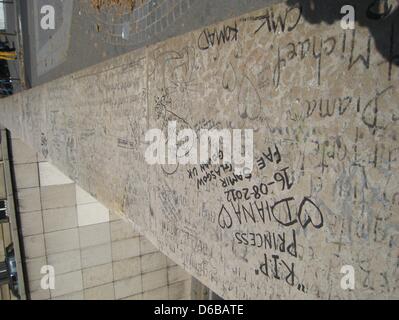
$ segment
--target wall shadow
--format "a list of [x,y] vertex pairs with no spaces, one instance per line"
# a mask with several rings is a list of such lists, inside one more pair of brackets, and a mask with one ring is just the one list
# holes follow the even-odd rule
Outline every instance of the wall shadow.
[[361,26],[367,27],[375,42],[376,47],[383,57],[392,64],[399,65],[399,0],[286,0],[288,6],[302,6],[302,17],[308,22],[312,24],[319,24],[323,23],[332,24],[342,19],[341,8],[346,5],[350,5],[355,8],[356,16],[356,22]]

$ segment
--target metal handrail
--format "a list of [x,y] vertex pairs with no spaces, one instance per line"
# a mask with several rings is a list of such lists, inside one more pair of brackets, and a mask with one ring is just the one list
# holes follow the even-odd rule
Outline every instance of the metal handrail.
[[21,252],[23,250],[23,246],[20,223],[16,213],[15,198],[14,194],[15,192],[12,168],[10,161],[8,142],[9,144],[9,136],[6,129],[0,129],[0,147],[2,148],[3,162],[7,199],[7,211],[9,219],[9,223],[11,228],[11,237],[15,260],[16,273],[18,278],[18,282],[17,291],[19,292],[13,293],[20,299],[25,301],[27,297],[25,281],[25,267]]

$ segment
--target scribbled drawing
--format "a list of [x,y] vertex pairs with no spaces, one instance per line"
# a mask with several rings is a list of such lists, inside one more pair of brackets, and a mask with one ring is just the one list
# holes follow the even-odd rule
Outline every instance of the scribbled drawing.
[[372,231],[373,236],[374,236],[372,240],[375,242],[382,242],[387,238],[388,232],[389,221],[391,217],[392,213],[388,212],[388,216],[385,212],[379,212],[376,216],[373,222]]
[[227,66],[225,71],[224,71],[222,83],[223,88],[229,91],[229,92],[233,92],[235,90],[237,81],[236,71],[231,63],[230,62]]
[[[395,89],[392,85],[380,91],[378,90],[376,91],[376,95],[367,103],[363,111],[362,116],[362,120],[365,125],[369,128],[373,135],[377,134],[377,130],[385,130],[389,125],[382,119],[381,106],[380,99],[390,91]],[[394,115],[392,115],[392,120],[394,119]]]
[[352,219],[346,215],[336,214],[333,211],[324,209],[328,213],[327,218],[328,216],[327,231],[327,235],[326,239],[327,243],[333,243],[338,245],[338,252],[342,251],[341,250],[342,246],[349,245],[352,243],[351,234],[351,223]]
[[123,190],[119,196],[121,200],[121,209],[127,216],[132,217],[137,217],[137,209],[145,211],[142,206],[138,206],[138,204],[143,204],[149,201],[148,194],[140,183],[137,182],[144,178],[140,176],[140,171],[134,169],[122,177],[121,185],[120,186],[120,190]]
[[42,154],[45,159],[47,158],[49,152],[48,147],[48,143],[47,136],[43,133],[41,133],[41,150]]
[[[378,186],[376,186],[368,179],[366,169],[362,166],[353,166],[347,171],[343,171],[343,173],[337,182],[339,186],[336,195],[338,208],[337,212],[348,215],[348,222],[351,227],[351,232],[355,239],[362,241],[366,241],[371,240],[375,242],[382,242],[386,237],[387,233],[386,226],[389,225],[389,220],[392,214],[389,208],[389,202],[384,191]],[[376,208],[376,205],[380,206],[380,210]]]
[[[30,101],[23,101],[25,102],[22,107],[22,120],[25,125],[28,129],[26,131],[31,133],[35,131],[39,118],[36,119],[34,115],[39,116],[39,109],[35,108],[35,104]],[[37,110],[32,109],[34,108]]]
[[318,194],[322,191],[323,187],[323,181],[321,177],[320,176],[316,176],[316,177],[312,175],[311,177],[310,184],[310,192],[312,196],[314,196]]
[[255,120],[260,116],[261,110],[261,99],[259,94],[254,84],[247,75],[244,75],[242,82],[241,81],[238,97],[238,110],[240,117],[244,119]]
[[[161,121],[161,130],[164,131],[168,130],[168,123],[175,120],[179,127],[190,128],[192,129],[192,126],[188,123],[186,119],[182,118],[173,111],[172,110],[173,106],[171,97],[170,97],[168,89],[164,88],[160,91],[162,93],[160,97],[155,97],[155,108],[156,116],[157,120]],[[161,165],[161,169],[165,175],[172,175],[176,173],[179,168],[179,161],[174,165],[169,164],[165,165]],[[180,145],[185,142],[178,142],[177,145],[178,147]],[[168,141],[168,136],[166,139],[166,144]],[[190,150],[186,151],[189,152]]]
[[114,138],[117,138],[117,144],[119,148],[129,150],[137,150],[142,142],[143,143],[145,142],[141,140],[143,135],[142,131],[142,127],[139,119],[137,119],[135,114],[130,112],[125,115],[126,121],[126,125],[124,131],[124,135],[120,134]]
[[370,257],[368,256],[367,252],[360,250],[358,254],[357,255],[357,260],[356,260],[358,268],[360,269],[360,285],[359,287],[366,289],[374,290],[375,288],[375,274],[372,270],[372,265],[371,267],[372,262]]
[[50,130],[51,132],[55,132],[57,125],[57,117],[59,113],[59,111],[57,110],[54,110],[50,111],[49,119],[50,125]]
[[77,180],[78,175],[77,162],[77,157],[76,153],[77,149],[77,143],[76,139],[73,135],[69,135],[66,137],[65,146],[65,154],[67,161],[69,169],[70,175],[76,182]]
[[80,138],[79,141],[85,141],[89,139],[94,137],[96,132],[95,128],[85,128],[80,132],[79,137]]
[[129,140],[133,142],[135,146],[138,146],[140,142],[140,138],[142,135],[141,129],[140,125],[133,114],[129,114],[128,119],[128,132]]
[[237,41],[233,49],[233,54],[234,58],[239,59],[240,59],[244,56],[243,55],[244,50],[242,45],[240,41]]
[[154,97],[155,103],[155,111],[157,119],[161,121],[162,123],[162,127],[164,130],[167,126],[169,121],[171,121],[171,118],[174,117],[185,122],[187,121],[185,120],[180,117],[175,113],[172,110],[173,106],[172,105],[172,100],[169,94],[169,90],[166,88],[162,88],[161,90],[161,94],[160,96],[156,96]]
[[160,53],[157,57],[155,52],[153,76],[160,81],[160,86],[158,86],[158,90],[166,89],[173,100],[175,109],[177,109],[181,111],[187,109],[191,105],[192,97],[194,94],[198,93],[200,84],[196,79],[195,70],[196,70],[195,49],[189,46],[177,51],[168,51]]
[[[154,99],[154,109],[157,121],[161,121],[161,129],[165,131],[170,121],[176,121],[179,128],[193,128],[189,122],[189,112],[195,95],[199,94],[200,86],[196,79],[195,70],[196,70],[195,59],[195,49],[191,47],[187,46],[178,51],[170,51],[160,52],[154,51],[154,56],[152,60],[152,70],[150,67],[149,77],[156,79],[157,86]],[[179,164],[174,165],[162,165],[161,167],[164,174],[168,175],[172,175],[178,171]]]
[[395,206],[399,206],[399,192],[397,192],[393,195],[392,200],[392,205]]

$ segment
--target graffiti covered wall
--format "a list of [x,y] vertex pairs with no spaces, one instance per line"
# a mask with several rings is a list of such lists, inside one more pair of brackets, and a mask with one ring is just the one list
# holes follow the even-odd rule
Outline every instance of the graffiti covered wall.
[[[261,299],[297,298],[398,298],[399,212],[398,71],[399,40],[396,33],[397,21],[386,18],[383,27],[358,24],[355,30],[342,30],[339,19],[313,22],[302,2],[276,5],[140,50],[1,101],[0,106],[0,122],[68,175],[108,207],[124,214],[165,253],[224,298]],[[254,129],[254,168],[251,174],[236,175],[230,165],[179,165],[149,166],[144,159],[147,144],[144,139],[147,129],[160,128],[166,132],[170,121],[176,121],[178,129]],[[355,290],[342,290],[340,269],[346,265],[355,267]],[[375,32],[383,32],[382,42]]]

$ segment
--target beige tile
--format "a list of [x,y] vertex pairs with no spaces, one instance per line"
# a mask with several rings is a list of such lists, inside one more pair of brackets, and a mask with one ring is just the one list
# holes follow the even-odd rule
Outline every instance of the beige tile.
[[172,260],[171,259],[167,257],[167,265],[168,267],[177,266],[177,263]]
[[112,257],[114,261],[117,261],[126,259],[139,256],[140,254],[140,242],[138,236],[137,238],[133,238],[114,242],[112,242]]
[[185,299],[189,297],[190,297],[191,291],[191,280],[186,280],[184,281],[178,282],[170,285],[169,288],[169,299],[174,300]]
[[46,233],[70,229],[77,227],[77,218],[76,207],[67,207],[65,208],[51,209],[43,211],[43,217],[44,229]]
[[22,213],[20,217],[21,221],[21,227],[22,235],[25,236],[29,236],[33,235],[42,234],[43,232],[43,227],[42,214],[39,210],[38,212],[31,212],[23,214]]
[[40,184],[42,187],[47,186],[62,185],[69,184],[73,183],[73,181],[65,175],[58,169],[54,166],[47,162],[43,162],[39,163],[39,168]]
[[14,164],[22,164],[33,163],[37,162],[37,155],[35,151],[29,147],[19,139],[12,139],[12,150],[13,160]]
[[30,292],[30,299],[33,300],[49,300],[50,298],[50,291],[49,289],[43,290],[44,289],[39,289],[39,290],[32,292]]
[[141,255],[143,255],[156,252],[159,251],[148,239],[142,236],[141,235],[140,239]]
[[149,291],[143,293],[143,299],[146,300],[168,300],[168,287],[166,286],[159,288]]
[[75,184],[65,184],[67,185],[53,186],[47,186],[41,188],[41,197],[43,209],[51,209],[67,207],[72,207],[76,205],[76,199]]
[[190,277],[190,275],[184,270],[179,266],[176,266],[168,268],[168,283],[171,284],[177,282],[178,282],[189,279]]
[[49,255],[62,252],[74,250],[79,248],[79,240],[78,229],[77,228],[73,229],[65,230],[45,234],[47,252]]
[[44,238],[44,234],[39,234],[41,235],[36,235],[32,236],[24,237],[23,243],[25,251],[25,258],[28,259],[32,259],[45,256],[46,254]]
[[4,165],[3,163],[0,163],[0,199],[5,199],[7,198],[6,185],[5,187]]
[[143,279],[143,292],[150,291],[167,285],[167,271],[166,269],[162,269],[160,270],[148,273],[142,275]]
[[41,288],[41,280],[32,280],[26,279],[29,281],[28,284],[29,292],[35,292],[42,291],[46,291]]
[[108,222],[104,223],[87,226],[79,227],[80,240],[80,244],[82,248],[99,245],[111,242],[110,231],[110,226]]
[[62,300],[66,301],[68,300],[77,301],[84,300],[84,292],[82,291],[77,291],[79,292],[75,292],[65,295],[53,298],[52,300]]
[[109,243],[107,244],[100,245],[98,246],[85,248],[81,250],[82,266],[83,268],[87,268],[99,265],[101,265],[109,263],[112,261],[111,248],[111,244]]
[[141,258],[139,257],[134,257],[136,258],[127,259],[114,262],[113,261],[113,265],[114,279],[115,281],[130,278],[139,275],[141,272]]
[[2,286],[0,286],[0,297],[5,300],[10,300],[12,299],[12,295],[10,293],[8,286],[4,285]]
[[0,228],[2,229],[2,236],[4,243],[5,247],[12,243],[12,239],[11,232],[10,224],[0,224]]
[[15,176],[16,188],[19,189],[23,189],[30,188],[39,187],[39,185],[38,168],[37,163],[32,163],[30,164],[19,164],[14,166],[15,172]]
[[74,185],[76,186],[76,195],[77,205],[88,204],[93,203],[97,203],[98,201],[87,192],[79,186],[78,185]]
[[51,290],[51,297],[54,298],[63,296],[68,294],[82,291],[83,289],[82,272],[80,271],[76,271],[74,272],[61,275],[56,275],[55,280],[55,290]]
[[117,220],[111,222],[111,237],[112,241],[117,241],[140,236],[138,232],[134,231],[133,226],[132,224],[124,220]]
[[50,254],[48,257],[48,264],[54,267],[56,274],[63,274],[73,272],[81,269],[81,261],[80,250],[79,249],[55,254]]
[[30,282],[31,281],[38,280],[45,276],[41,274],[41,269],[43,266],[48,265],[46,257],[38,257],[40,258],[28,259],[26,260],[26,264],[27,276]]
[[19,210],[21,214],[28,212],[37,212],[41,210],[40,188],[30,188],[28,189],[23,189],[17,190],[17,196],[18,200]]
[[0,226],[0,261],[4,261],[5,259],[5,244],[2,238],[2,229]]
[[85,204],[77,206],[78,222],[79,226],[84,226],[102,223],[109,222],[109,210],[104,206],[98,202],[95,203]]
[[84,296],[85,300],[113,300],[115,299],[114,290],[114,285],[115,284],[112,283],[108,284],[84,290]]
[[107,264],[88,268],[83,270],[83,286],[85,289],[93,287],[96,287],[113,281],[113,274],[112,263]]
[[142,293],[142,287],[141,276],[137,276],[137,277],[122,280],[114,282],[115,292],[115,298],[118,299],[127,298],[125,297],[133,296],[137,294]]
[[157,252],[153,253],[142,256],[142,272],[145,273],[158,270],[164,268],[168,267],[167,266],[166,256],[164,255],[160,252]]

